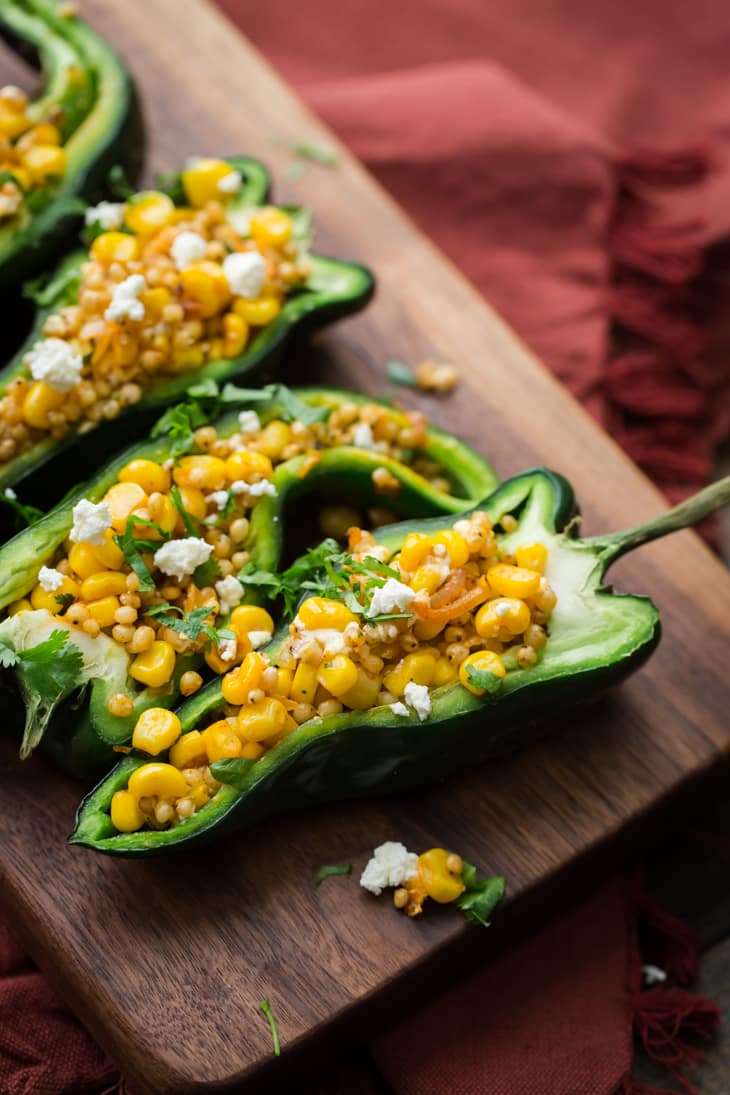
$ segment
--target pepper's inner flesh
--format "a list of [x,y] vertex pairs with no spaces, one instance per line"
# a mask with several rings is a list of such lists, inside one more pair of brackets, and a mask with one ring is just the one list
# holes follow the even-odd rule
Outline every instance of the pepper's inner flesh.
[[[457,683],[476,695],[497,692],[508,672],[535,667],[548,640],[548,622],[558,599],[543,574],[549,553],[543,543],[524,543],[511,554],[501,550],[489,515],[479,511],[432,535],[411,533],[386,567],[387,548],[376,544],[371,533],[351,528],[349,561],[342,568],[349,577],[349,589],[304,599],[276,655],[251,650],[221,681],[225,706],[212,724],[183,734],[178,716],[168,710],[152,709],[139,718],[132,744],[155,758],[169,749],[167,761],[152,761],[133,771],[127,788],[116,792],[111,802],[111,820],[119,832],[132,832],[144,827],[164,828],[184,822],[205,804],[219,785],[209,766],[220,759],[240,757],[257,761],[302,724],[342,713],[390,707],[394,717],[430,716],[432,690]],[[515,531],[517,519],[508,514],[500,519],[504,532]]]
[[18,87],[8,85],[0,89],[0,181],[0,225],[5,226],[22,211],[30,195],[55,186],[64,175],[66,168],[66,153],[62,145],[61,131],[51,118],[40,121],[33,119],[27,95]]
[[209,159],[196,161],[180,175],[187,205],[179,207],[162,191],[141,192],[122,203],[102,203],[86,212],[90,230],[98,231],[83,265],[76,302],[48,316],[43,327],[43,338],[24,357],[24,372],[10,382],[0,402],[0,465],[26,452],[46,436],[61,439],[71,430],[84,432],[119,415],[123,408],[138,402],[158,378],[193,371],[210,361],[240,357],[254,334],[275,321],[288,293],[305,282],[310,270],[309,259],[294,236],[293,218],[275,206],[252,207],[245,234],[230,222],[226,208],[241,187],[241,176],[226,161]]
[[[236,576],[249,562],[250,513],[261,497],[277,493],[271,478],[276,466],[305,454],[314,467],[320,450],[356,443],[365,431],[374,451],[430,473],[434,487],[450,487],[438,467],[418,452],[427,441],[426,418],[417,412],[403,414],[375,403],[344,401],[333,407],[325,421],[308,424],[276,418],[263,425],[254,411],[240,412],[238,431],[224,437],[212,425],[199,428],[194,435],[198,453],[160,464],[145,458],[128,462],[99,504],[85,503],[102,516],[102,532],[90,542],[76,526],[43,570],[28,596],[9,605],[8,614],[44,608],[66,626],[79,628],[93,637],[102,632],[124,646],[131,658],[129,674],[139,687],[167,687],[174,675],[178,655],[203,655],[209,668],[219,675],[240,664],[249,651],[269,641],[274,624],[264,609],[240,604],[245,590]],[[352,508],[324,506],[319,515],[327,534],[343,538]],[[127,718],[133,711],[132,697],[118,692],[109,699],[109,713]],[[198,564],[164,561],[175,541],[184,541]],[[180,676],[180,691],[187,696],[201,688],[202,676],[192,668]],[[393,514],[383,507],[370,512],[377,524],[393,521]],[[379,493],[379,473],[391,474],[382,466],[372,472],[374,493]],[[140,578],[140,561],[150,580],[147,590]]]

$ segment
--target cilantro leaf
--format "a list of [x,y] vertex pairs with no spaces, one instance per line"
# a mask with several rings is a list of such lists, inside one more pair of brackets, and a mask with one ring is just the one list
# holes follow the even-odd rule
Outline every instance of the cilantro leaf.
[[200,530],[196,521],[192,515],[187,509],[184,504],[179,487],[176,484],[171,487],[170,497],[173,504],[178,511],[182,519],[186,531],[189,536],[198,538],[200,534]]
[[[155,618],[163,625],[195,642],[206,629],[206,619],[212,615],[212,608],[208,605],[200,606],[186,613],[166,601],[159,604],[147,606],[145,610],[145,615]],[[179,611],[179,616],[172,614]]]
[[198,403],[182,403],[169,408],[153,426],[150,434],[151,438],[166,435],[171,439],[170,455],[174,459],[187,452],[194,446],[194,433],[197,428],[207,423],[208,418]]
[[338,865],[324,865],[318,870],[315,879],[315,883],[318,887],[325,878],[334,876],[349,875],[352,873],[352,864],[340,864]]
[[211,766],[211,772],[216,779],[239,790],[245,790],[249,782],[248,778],[250,770],[256,762],[252,759],[237,757],[235,758],[224,758],[214,762]]
[[0,667],[5,668],[11,668],[17,664],[18,660],[18,655],[13,648],[0,640]]
[[202,588],[210,586],[220,577],[221,573],[219,562],[216,558],[211,556],[206,562],[199,565],[193,572],[193,579],[198,588]]
[[471,864],[464,862],[462,873],[462,879],[466,888],[465,892],[457,899],[456,904],[464,913],[467,920],[488,927],[489,922],[488,918],[504,896],[505,888],[505,879],[499,875],[478,881],[476,868]]
[[83,683],[83,656],[80,649],[71,642],[67,631],[59,629],[54,631],[48,639],[26,650],[17,652],[15,666],[26,707],[26,723],[19,755],[25,759],[39,743],[58,704],[76,687]]
[[307,426],[326,421],[332,412],[332,408],[325,405],[313,406],[303,401],[285,385],[281,384],[269,385],[273,397],[281,406],[280,416],[285,421],[299,420]]
[[60,607],[61,610],[56,615],[63,616],[72,603],[73,604],[75,600],[75,596],[71,593],[62,593],[54,597],[56,602]]
[[182,181],[182,173],[178,171],[177,172],[161,173],[157,173],[155,177],[155,189],[162,191],[168,195],[176,205],[185,205],[185,193]]
[[472,665],[467,665],[466,670],[467,681],[475,688],[479,689],[483,693],[493,696],[497,694],[501,690],[503,683],[503,679],[492,672],[488,670],[478,668]]
[[417,388],[417,380],[411,368],[404,363],[396,360],[389,361],[386,368],[388,380],[392,383],[406,387]]
[[24,284],[23,289],[23,295],[32,300],[39,308],[45,308],[57,302],[68,293],[75,296],[79,289],[81,276],[78,267],[71,266],[60,272],[51,274],[44,273]]
[[130,515],[126,522],[125,531],[121,534],[115,534],[113,539],[122,552],[127,563],[138,577],[139,581],[139,590],[143,592],[152,592],[155,588],[155,584],[150,572],[139,550],[139,544],[134,535],[134,524],[140,523],[140,519]]
[[115,164],[110,170],[107,176],[107,184],[108,188],[114,196],[125,200],[136,193],[130,182],[124,169],[121,165]]
[[258,1006],[267,1019],[271,1030],[274,1055],[278,1057],[281,1051],[280,1046],[280,1041],[276,1021],[271,1010],[269,999],[265,998]]

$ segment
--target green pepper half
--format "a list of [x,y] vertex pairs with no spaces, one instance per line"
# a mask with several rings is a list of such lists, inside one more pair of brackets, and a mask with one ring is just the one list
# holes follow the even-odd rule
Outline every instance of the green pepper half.
[[33,51],[40,59],[45,84],[42,96],[32,104],[33,120],[42,121],[52,112],[57,115],[66,153],[66,171],[56,185],[43,190],[40,200],[36,195],[30,209],[24,204],[18,214],[0,227],[0,290],[18,289],[22,281],[49,267],[80,223],[80,209],[73,209],[73,199],[91,200],[104,194],[110,169],[118,164],[132,177],[136,177],[143,157],[143,137],[140,111],[132,79],[116,52],[84,22],[74,16],[60,17],[57,5],[46,0],[0,0],[0,32],[21,52]]
[[[254,376],[258,379],[270,375],[292,334],[359,312],[368,303],[374,291],[373,277],[363,266],[312,254],[310,274],[303,285],[289,293],[277,318],[257,333],[239,357],[208,362],[199,369],[158,379],[138,403],[123,410],[118,418],[84,434],[71,431],[62,441],[46,438],[25,453],[0,466],[0,490],[21,486],[24,500],[45,507],[55,502],[63,491],[57,475],[48,475],[48,462],[54,460],[54,471],[62,465],[67,482],[85,476],[90,463],[99,463],[132,438],[146,435],[163,408],[183,397],[190,385],[210,380],[218,382]],[[22,348],[0,372],[0,395],[17,375],[24,373],[23,357],[36,341],[43,338],[42,329],[48,315],[76,301],[81,267],[88,256],[83,250],[65,257],[46,289],[31,332]],[[227,217],[234,225],[248,219],[250,208],[266,202],[269,189],[269,174],[260,162],[244,157],[229,157],[225,160],[244,178],[240,192],[227,202]],[[307,218],[290,209],[296,229],[303,234],[308,232]],[[172,179],[168,185],[172,198],[183,201],[179,181]],[[62,455],[63,465],[56,463]]]
[[[212,839],[285,809],[329,800],[398,792],[432,782],[516,747],[538,733],[541,711],[554,723],[562,711],[625,679],[646,661],[660,639],[659,611],[648,597],[616,593],[602,584],[606,569],[620,555],[648,541],[694,523],[730,500],[730,477],[643,526],[615,535],[580,540],[569,535],[575,500],[569,483],[558,474],[537,468],[506,481],[480,505],[496,523],[508,513],[519,521],[515,530],[500,537],[500,546],[509,553],[522,543],[542,542],[548,549],[546,576],[558,599],[550,621],[550,636],[535,668],[509,671],[497,696],[475,696],[457,682],[432,691],[432,714],[422,723],[414,712],[407,717],[396,716],[385,706],[307,721],[258,761],[237,758],[212,764],[211,771],[223,783],[206,805],[171,829],[117,834],[109,816],[114,792],[126,787],[132,771],[151,760],[147,755],[129,754],[81,803],[71,841],[109,855],[148,856]],[[178,708],[183,732],[209,724],[224,704],[219,679]],[[450,523],[441,518],[385,526],[375,536],[395,554],[410,531],[436,532]],[[288,630],[285,626],[265,650],[273,659]]]
[[[263,496],[250,513],[251,532],[246,545],[255,564],[265,569],[275,570],[280,563],[286,518],[291,502],[308,494],[328,498],[338,491],[367,506],[384,503],[371,480],[375,468],[385,468],[401,486],[398,496],[387,498],[387,506],[399,516],[423,517],[456,513],[494,487],[496,477],[487,463],[469,447],[441,431],[429,427],[426,446],[417,453],[438,463],[452,484],[452,494],[438,489],[407,465],[374,452],[345,445],[321,451],[320,457],[304,476],[306,455],[278,464],[272,477],[278,496]],[[26,612],[6,618],[0,625],[0,641],[21,652],[47,640],[52,631],[65,630],[84,655],[86,667],[75,687],[90,681],[88,695],[80,706],[67,705],[57,712],[43,742],[58,765],[75,774],[97,776],[115,761],[114,746],[129,742],[138,715],[149,706],[174,706],[179,700],[179,678],[188,669],[201,667],[201,657],[178,656],[174,677],[164,689],[138,689],[127,673],[130,659],[125,649],[104,634],[93,640],[44,612]],[[116,456],[88,483],[79,487],[39,522],[15,536],[0,549],[0,610],[26,595],[35,585],[40,567],[49,562],[71,530],[73,506],[83,497],[98,503],[130,459],[146,458],[162,464],[172,454],[172,440],[145,441]],[[374,402],[360,394],[313,387],[295,392],[306,405],[335,407],[344,402]],[[128,695],[135,705],[129,717],[111,716],[106,705],[114,694]],[[278,416],[281,409],[276,399],[254,403],[263,424]],[[220,437],[229,436],[238,429],[238,414],[232,412],[215,423]],[[28,702],[28,712],[36,717],[32,705]]]

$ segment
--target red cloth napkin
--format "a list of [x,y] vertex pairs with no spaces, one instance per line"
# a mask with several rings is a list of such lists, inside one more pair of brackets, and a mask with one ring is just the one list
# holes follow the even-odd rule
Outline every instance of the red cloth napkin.
[[[714,450],[729,428],[729,327],[721,312],[727,279],[720,247],[730,220],[730,175],[727,152],[730,93],[725,44],[730,25],[730,9],[716,0],[699,0],[689,9],[648,0],[641,4],[568,4],[566,0],[519,0],[486,6],[482,0],[371,0],[367,5],[321,0],[294,6],[286,0],[220,0],[222,5],[564,381],[670,495],[682,495],[709,477]],[[467,1095],[488,1090],[503,1095],[612,1095],[641,1090],[630,1081],[632,1023],[651,1051],[677,1069],[697,1058],[685,1031],[708,1032],[718,1011],[679,988],[640,991],[636,895],[618,881],[402,1024],[373,1048],[377,1062],[397,1094]],[[122,1081],[5,934],[0,934],[0,1091],[13,1095],[45,1095],[122,1090]],[[696,940],[676,923],[652,911],[665,943],[656,953],[680,987],[696,973]]]

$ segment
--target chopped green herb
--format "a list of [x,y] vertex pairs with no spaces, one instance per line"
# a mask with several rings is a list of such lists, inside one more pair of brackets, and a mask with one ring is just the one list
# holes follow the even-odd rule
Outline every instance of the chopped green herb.
[[182,181],[182,172],[159,173],[155,175],[155,189],[166,193],[176,205],[185,205],[185,193]]
[[387,376],[389,381],[400,386],[415,388],[417,387],[417,380],[411,368],[404,363],[396,360],[393,360],[387,363]]
[[220,565],[216,558],[212,557],[205,562],[199,565],[193,572],[193,578],[195,583],[198,588],[203,588],[211,586],[221,575]]
[[505,879],[499,875],[478,881],[476,867],[464,861],[462,873],[462,879],[466,888],[465,892],[457,899],[456,904],[464,913],[467,920],[488,927],[489,923],[488,918],[504,896],[505,888]]
[[22,758],[28,757],[40,741],[56,707],[73,689],[82,683],[83,657],[79,648],[69,640],[68,631],[60,629],[54,631],[48,639],[24,651],[14,652],[6,645],[0,648],[0,657],[5,667],[13,666],[17,672],[20,689],[26,706],[26,722],[20,752]]
[[[124,533],[114,535],[113,539],[122,552],[127,563],[138,577],[139,581],[139,590],[143,592],[152,592],[155,588],[155,583],[145,562],[140,552],[140,544],[156,544],[152,541],[140,541],[135,538],[134,531],[134,526],[143,522],[137,517],[130,515],[127,519]],[[169,539],[169,535],[165,534],[163,539]],[[146,545],[141,550],[146,551]]]
[[171,500],[181,517],[186,531],[189,536],[199,538],[200,531],[195,519],[185,506],[179,488],[176,484],[171,487],[170,496]]
[[74,595],[71,593],[63,593],[55,596],[56,603],[60,606],[60,610],[56,615],[63,616],[69,607],[74,603],[75,599]]
[[0,494],[0,502],[9,508],[12,509],[17,519],[16,523],[19,527],[30,526],[36,523],[45,515],[42,510],[34,506],[22,503],[17,497],[14,492],[8,493],[13,489],[7,488],[5,492]]
[[45,308],[53,304],[68,292],[75,294],[80,286],[80,273],[78,268],[70,267],[58,274],[51,274],[43,273],[36,278],[25,283],[23,287],[23,295],[31,300],[39,307]]
[[107,185],[112,194],[121,199],[125,200],[134,195],[135,191],[128,179],[124,169],[121,165],[117,164],[110,169],[107,178]]
[[466,672],[467,681],[474,687],[490,695],[496,695],[500,690],[504,680],[489,670],[480,669],[472,665],[466,665]]
[[280,1041],[276,1022],[272,1013],[270,1003],[268,997],[258,1005],[259,1008],[267,1018],[271,1031],[274,1055],[278,1057],[281,1051],[280,1046]]
[[303,142],[298,143],[291,147],[291,152],[297,159],[313,162],[325,166],[333,167],[339,164],[339,158],[334,152],[327,148],[310,143]]
[[333,876],[350,875],[352,872],[352,864],[340,864],[338,865],[324,865],[318,871],[315,877],[315,883],[318,887],[324,879]]

